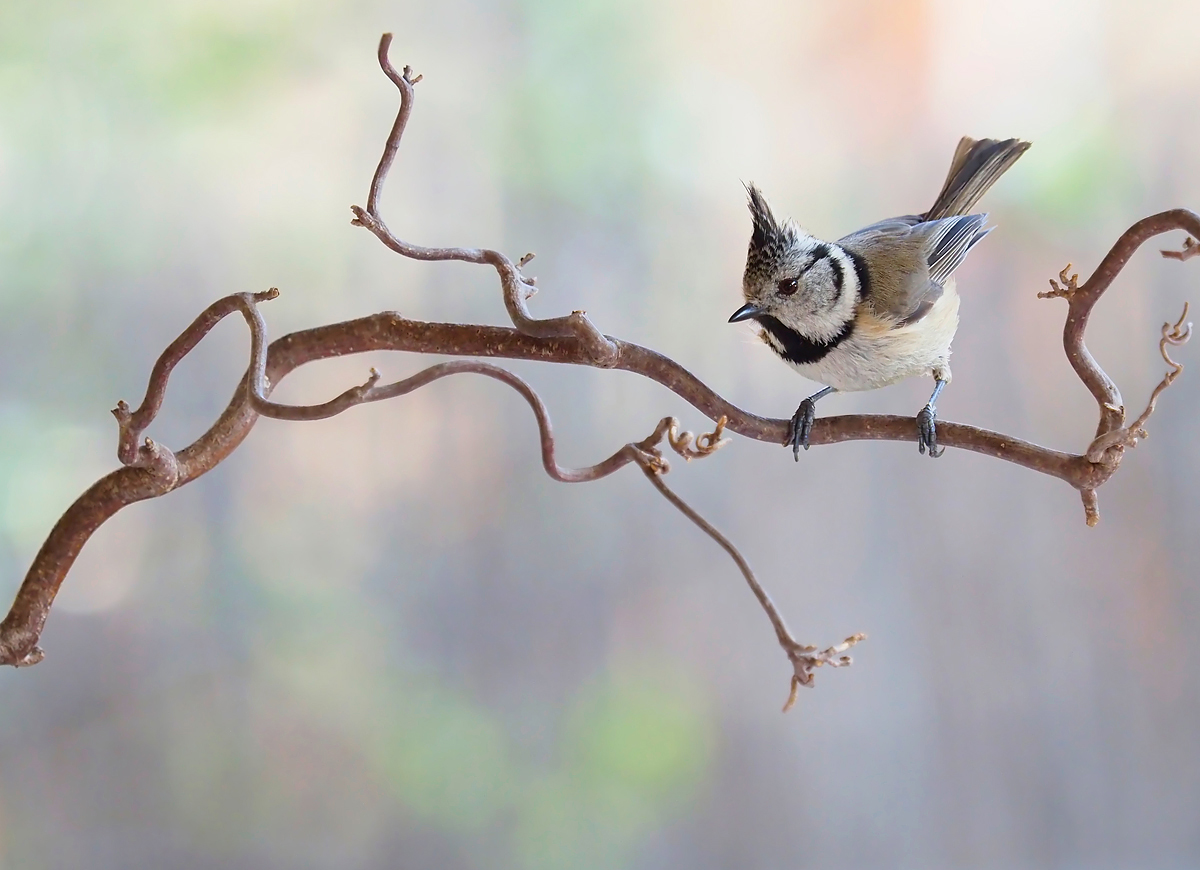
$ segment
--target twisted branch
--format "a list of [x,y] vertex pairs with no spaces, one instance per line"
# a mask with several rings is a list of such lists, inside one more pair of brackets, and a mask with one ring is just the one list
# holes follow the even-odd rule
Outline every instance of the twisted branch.
[[[1041,298],[1064,298],[1069,304],[1062,343],[1069,362],[1098,404],[1099,418],[1095,437],[1080,459],[1096,472],[1094,481],[1071,481],[1081,493],[1087,525],[1094,526],[1099,522],[1098,502],[1095,490],[1110,478],[1119,466],[1126,447],[1132,447],[1137,441],[1132,432],[1144,434],[1143,425],[1153,411],[1158,396],[1182,370],[1166,354],[1163,342],[1160,347],[1164,357],[1175,371],[1154,391],[1145,413],[1133,427],[1125,427],[1125,409],[1119,389],[1092,356],[1085,343],[1086,328],[1092,309],[1138,248],[1152,237],[1177,229],[1185,230],[1193,236],[1200,236],[1200,216],[1186,209],[1173,209],[1142,219],[1125,231],[1084,284],[1078,284],[1078,274],[1070,274],[1070,263],[1059,273],[1059,281],[1050,278],[1051,290],[1037,294]],[[1190,258],[1194,249],[1193,239],[1189,236],[1180,252],[1162,251],[1163,256],[1183,261]],[[1190,336],[1190,326],[1169,343],[1182,345]],[[1186,305],[1180,323],[1186,318]]]
[[[42,659],[37,643],[55,596],[81,547],[99,525],[127,504],[164,495],[213,469],[243,441],[260,415],[290,420],[323,419],[362,404],[400,396],[452,374],[475,373],[503,382],[521,394],[533,411],[538,426],[543,467],[554,480],[579,483],[598,479],[635,463],[660,493],[732,557],[764,611],[793,667],[788,710],[800,686],[812,686],[814,669],[825,664],[838,668],[851,662],[841,654],[864,637],[858,634],[822,651],[796,642],[770,597],[733,544],[664,484],[669,465],[660,447],[663,442],[685,459],[708,455],[724,444],[724,429],[767,443],[786,443],[789,421],[756,416],[731,404],[678,363],[651,350],[601,334],[583,312],[537,320],[527,310],[536,282],[522,273],[532,254],[515,262],[493,249],[419,246],[396,238],[380,216],[379,199],[413,108],[416,77],[408,67],[397,73],[387,56],[392,36],[386,34],[379,45],[379,65],[398,90],[401,104],[370,186],[366,209],[353,206],[354,220],[403,257],[426,261],[460,260],[494,268],[513,328],[413,321],[391,311],[293,333],[268,344],[259,303],[276,297],[278,291],[227,296],[210,306],[162,353],[151,372],[145,398],[135,412],[122,402],[117,405],[119,468],[90,487],[60,518],[35,558],[0,630],[0,664],[29,665]],[[549,414],[535,391],[524,380],[490,363],[464,359],[440,363],[402,380],[381,386],[379,372],[323,404],[287,405],[270,401],[271,390],[288,374],[308,362],[378,350],[485,358],[520,359],[621,369],[660,383],[715,422],[714,432],[696,437],[680,430],[674,417],[664,417],[645,440],[624,445],[607,459],[581,470],[558,466]],[[1182,371],[1166,350],[1187,340],[1186,314],[1163,328],[1160,350],[1171,370],[1154,390],[1143,414],[1127,426],[1120,392],[1089,352],[1083,339],[1090,311],[1136,250],[1152,237],[1180,228],[1190,234],[1181,250],[1162,253],[1181,262],[1197,254],[1200,216],[1182,208],[1138,220],[1120,237],[1086,283],[1065,269],[1044,297],[1066,298],[1068,307],[1063,343],[1070,363],[1098,403],[1100,419],[1094,439],[1083,455],[1055,451],[1004,434],[955,423],[939,423],[939,443],[987,455],[1062,479],[1080,492],[1089,526],[1099,521],[1096,490],[1116,472],[1125,449],[1146,436],[1145,426],[1160,395]],[[251,332],[251,364],[224,412],[207,432],[177,453],[142,436],[161,407],[172,369],[223,317],[241,312]],[[809,438],[812,446],[854,440],[914,441],[917,433],[911,418],[881,415],[819,417]]]

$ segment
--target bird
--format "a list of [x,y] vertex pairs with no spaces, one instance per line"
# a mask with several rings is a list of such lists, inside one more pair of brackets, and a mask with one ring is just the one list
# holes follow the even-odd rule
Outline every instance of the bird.
[[753,184],[746,185],[752,228],[743,278],[744,304],[729,318],[729,322],[755,321],[766,345],[805,378],[827,386],[805,399],[791,419],[787,441],[797,462],[801,446],[807,451],[818,399],[833,393],[876,389],[913,376],[931,374],[935,381],[932,396],[916,417],[919,452],[937,459],[945,450],[937,442],[935,402],[951,380],[949,357],[958,322],[959,299],[953,274],[968,254],[991,230],[986,213],[970,213],[981,197],[1030,146],[1029,141],[961,138],[945,181],[932,207],[924,213],[885,219],[830,242],[815,238],[790,219],[777,221],[761,191]]

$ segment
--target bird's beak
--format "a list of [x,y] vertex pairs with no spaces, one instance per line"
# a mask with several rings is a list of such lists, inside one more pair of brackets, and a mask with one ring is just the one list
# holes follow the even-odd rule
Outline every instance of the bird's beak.
[[735,323],[756,317],[763,313],[764,309],[749,303],[740,308],[730,317],[728,322]]

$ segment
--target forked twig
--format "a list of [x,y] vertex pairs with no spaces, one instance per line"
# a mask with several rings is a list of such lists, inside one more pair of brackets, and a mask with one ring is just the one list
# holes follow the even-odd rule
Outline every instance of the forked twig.
[[801,644],[795,640],[769,594],[757,579],[745,558],[732,542],[667,486],[661,477],[665,472],[650,462],[642,466],[647,477],[664,497],[692,522],[727,552],[739,569],[770,621],[780,644],[793,666],[790,693],[782,710],[785,714],[794,706],[800,686],[813,687],[815,683],[815,669],[827,664],[835,668],[848,666],[853,663],[852,657],[840,654],[867,637],[865,633],[858,633],[847,638],[840,644],[819,652],[815,646]]
[[1069,274],[1073,264],[1069,263],[1060,271],[1058,280],[1052,278],[1048,280],[1052,290],[1037,293],[1038,299],[1063,298],[1070,300],[1079,289],[1078,282],[1080,276],[1076,273]]
[[1195,238],[1189,236],[1184,242],[1180,250],[1161,250],[1160,253],[1165,258],[1173,259],[1181,261],[1185,261],[1194,256],[1200,255],[1200,247]]

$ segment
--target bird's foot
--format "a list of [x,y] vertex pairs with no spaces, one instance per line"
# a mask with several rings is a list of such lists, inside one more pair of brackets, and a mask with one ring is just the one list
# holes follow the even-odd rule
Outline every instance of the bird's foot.
[[815,420],[815,401],[811,398],[806,398],[800,405],[791,419],[791,426],[788,440],[792,448],[795,461],[799,462],[799,452],[801,447],[806,450],[810,449],[809,440],[813,424]]
[[927,450],[930,458],[938,458],[943,454],[945,448],[938,445],[936,433],[936,410],[932,403],[926,405],[918,414],[916,418],[918,433],[918,446],[921,454],[925,454]]

